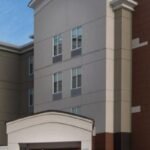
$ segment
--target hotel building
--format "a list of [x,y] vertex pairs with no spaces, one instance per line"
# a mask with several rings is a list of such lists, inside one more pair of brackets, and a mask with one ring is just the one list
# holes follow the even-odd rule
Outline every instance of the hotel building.
[[[146,30],[146,25],[139,28],[140,24],[139,17],[148,15],[148,10],[141,14],[141,10],[147,10],[148,6],[143,8],[145,2],[130,0],[38,0],[31,0],[29,5],[34,11],[34,44],[29,44],[22,47],[16,47],[2,44],[2,54],[12,59],[3,69],[8,68],[8,79],[0,79],[6,81],[5,90],[8,97],[7,104],[8,110],[10,106],[8,119],[4,118],[3,125],[7,120],[7,132],[8,136],[7,147],[2,147],[11,150],[39,150],[41,149],[50,150],[128,150],[132,149],[147,150],[149,141],[141,142],[141,135],[148,139],[147,124],[143,125],[141,121],[146,122],[145,117],[148,118],[148,105],[148,97],[141,101],[141,99],[145,93],[145,87],[147,80],[144,76],[148,77],[147,71],[143,65],[148,65],[148,55],[146,60],[143,52],[141,55],[141,48],[145,47],[145,54],[148,53],[148,31],[146,40],[141,32]],[[1,145],[6,144],[6,138],[1,138],[4,140]],[[10,101],[15,101],[12,106]],[[137,5],[136,12],[133,11]],[[140,71],[145,71],[142,75]],[[145,18],[145,25],[147,21]],[[4,136],[4,130],[2,130]]]

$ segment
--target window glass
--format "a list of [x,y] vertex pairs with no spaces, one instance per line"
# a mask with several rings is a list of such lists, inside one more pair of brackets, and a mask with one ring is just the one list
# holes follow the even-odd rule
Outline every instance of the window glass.
[[62,52],[62,36],[59,36],[58,41],[58,54],[61,54]]
[[76,68],[75,68],[73,69],[72,70],[72,76],[76,76]]
[[27,66],[29,66],[28,70],[29,72],[29,76],[32,76],[33,74],[33,56],[29,56],[28,61],[29,65]]
[[33,107],[33,88],[32,88],[28,90],[28,103],[29,107]]
[[76,67],[78,68],[73,68],[72,71],[72,89],[80,88],[81,86],[81,67]]
[[82,47],[82,27],[80,26],[81,27],[77,27],[73,29],[72,30],[72,50],[74,50],[78,49]]
[[62,73],[60,72],[56,73],[53,75],[53,93],[55,94],[63,92],[62,91]]
[[78,75],[77,86],[80,87],[81,87],[81,75]]
[[72,81],[72,88],[76,88],[76,76],[73,76]]
[[62,35],[60,34],[61,35],[54,36],[53,39],[53,55],[54,57],[62,54]]
[[62,73],[59,73],[57,74],[58,80],[59,81],[63,80],[62,79]]

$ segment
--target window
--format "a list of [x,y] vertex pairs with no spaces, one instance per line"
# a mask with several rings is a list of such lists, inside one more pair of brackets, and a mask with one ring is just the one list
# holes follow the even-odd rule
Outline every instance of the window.
[[80,107],[78,106],[76,107],[72,107],[71,109],[71,113],[78,114],[80,114]]
[[53,94],[57,94],[62,92],[62,73],[60,72],[56,73],[53,75]]
[[72,89],[76,89],[81,88],[81,67],[76,67],[78,68],[73,68],[72,71]]
[[33,88],[29,88],[31,89],[28,89],[28,105],[29,107],[33,107]]
[[53,37],[53,63],[56,63],[62,61],[62,35],[60,34],[58,35]]
[[53,57],[60,55],[62,55],[62,35],[60,34],[61,35],[54,36],[53,39]]
[[81,54],[82,42],[82,28],[80,25],[79,27],[75,27],[77,28],[72,29],[72,51],[73,51],[77,50],[76,51],[79,51],[75,53],[75,52],[74,53],[72,52],[72,56],[73,56]]
[[33,88],[29,88],[31,89],[28,89],[28,103],[29,113],[32,113],[33,111],[33,104],[34,106],[33,102],[34,104],[33,99]]
[[28,62],[29,64],[28,70],[29,74],[29,76],[32,76],[33,74],[33,56],[29,56]]
[[78,68],[73,68],[72,71],[72,80],[71,85],[72,83],[71,87],[72,85],[71,89],[72,87],[71,92],[71,96],[73,97],[81,95],[81,86],[82,82],[81,84],[82,80],[81,82],[82,78],[81,71],[81,67],[76,67]]

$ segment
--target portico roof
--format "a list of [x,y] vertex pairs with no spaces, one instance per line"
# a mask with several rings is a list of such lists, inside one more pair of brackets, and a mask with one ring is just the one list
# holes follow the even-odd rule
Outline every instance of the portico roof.
[[78,128],[80,128],[88,131],[92,131],[94,127],[94,120],[89,118],[77,115],[74,114],[61,111],[57,111],[54,110],[50,111],[46,111],[41,113],[37,113],[33,115],[26,117],[15,120],[7,123],[7,133],[10,133],[15,131],[18,130],[32,126],[34,126],[42,123],[59,123],[74,126]]

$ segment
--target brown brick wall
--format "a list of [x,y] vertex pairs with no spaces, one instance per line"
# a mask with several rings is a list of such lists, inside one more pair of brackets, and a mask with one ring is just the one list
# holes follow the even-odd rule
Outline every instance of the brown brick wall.
[[94,150],[114,150],[113,146],[114,148],[114,145],[113,134],[109,133],[100,133],[102,134],[97,134],[95,138],[94,139]]
[[[132,105],[135,106],[141,106],[141,111],[140,113],[136,113],[132,115],[132,150],[150,150],[150,141],[149,143],[150,135],[150,44],[148,45],[140,48],[133,49],[133,54],[133,91],[132,98],[133,100]],[[150,0],[137,0],[139,4],[136,8],[134,13],[133,14],[133,39],[136,38],[140,38],[141,43],[142,42],[147,41],[150,43],[150,4]]]
[[115,134],[111,133],[100,133],[102,134],[98,134],[94,137],[93,144],[94,145],[93,150],[130,150],[131,148],[131,140],[130,136],[131,137],[130,133],[113,133]]

